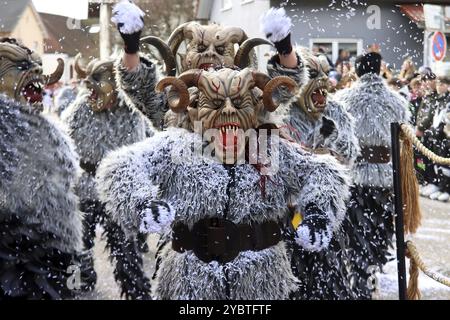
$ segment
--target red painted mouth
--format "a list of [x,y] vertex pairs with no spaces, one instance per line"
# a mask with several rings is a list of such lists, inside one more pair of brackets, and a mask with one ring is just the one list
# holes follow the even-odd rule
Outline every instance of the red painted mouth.
[[212,68],[213,70],[216,66],[216,65],[212,63],[203,63],[205,64],[201,64],[199,67],[199,69],[203,69],[203,70],[207,71]]
[[96,91],[95,90],[91,90],[91,95],[90,93],[89,99],[95,101],[98,99],[98,95]]
[[233,148],[235,152],[237,151],[238,135],[238,131],[240,128],[240,124],[238,123],[232,122],[228,122],[226,123],[222,123],[218,125],[215,126],[215,128],[220,130],[220,135],[221,139],[220,140],[224,151]]
[[43,97],[42,93],[43,91],[43,87],[42,82],[35,80],[30,82],[22,89],[22,93],[27,101],[32,104],[35,103],[40,103],[43,101]]
[[323,108],[325,107],[327,102],[327,98],[328,92],[323,88],[318,88],[311,94],[311,98],[315,107],[318,108]]

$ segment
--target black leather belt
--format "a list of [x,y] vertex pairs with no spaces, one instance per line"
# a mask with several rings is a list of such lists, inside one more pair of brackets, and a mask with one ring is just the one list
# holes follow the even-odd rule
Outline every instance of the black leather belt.
[[380,164],[389,163],[391,157],[389,148],[382,146],[371,146],[369,147],[365,147],[361,148],[361,155],[357,158],[357,162],[365,162],[373,164],[377,164],[378,163]]
[[281,241],[281,227],[276,221],[270,221],[259,224],[236,224],[226,219],[214,218],[209,218],[198,221],[191,230],[184,223],[178,223],[173,226],[172,246],[173,250],[182,253],[189,250],[193,250],[194,254],[201,260],[207,263],[214,261],[225,263],[232,261],[238,256],[240,252],[249,250],[254,251],[259,251],[275,245]]

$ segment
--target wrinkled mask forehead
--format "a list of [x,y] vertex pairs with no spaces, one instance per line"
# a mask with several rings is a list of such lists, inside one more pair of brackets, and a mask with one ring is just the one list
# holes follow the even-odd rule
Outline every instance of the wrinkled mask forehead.
[[208,95],[212,97],[216,96],[225,97],[234,97],[242,95],[250,92],[253,81],[252,75],[249,70],[245,70],[241,71],[226,69],[222,69],[216,72],[208,73],[204,73],[204,77],[201,79],[199,87],[203,91]]

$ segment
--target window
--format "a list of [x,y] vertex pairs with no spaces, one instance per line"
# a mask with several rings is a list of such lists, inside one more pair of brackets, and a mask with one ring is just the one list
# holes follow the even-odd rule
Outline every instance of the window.
[[334,64],[339,60],[340,55],[346,60],[350,60],[354,59],[357,55],[361,54],[363,50],[363,41],[359,39],[310,39],[310,47],[312,51],[318,52],[322,52],[327,55],[328,59]]
[[232,8],[232,0],[221,0],[221,5],[222,3],[221,10],[228,10]]

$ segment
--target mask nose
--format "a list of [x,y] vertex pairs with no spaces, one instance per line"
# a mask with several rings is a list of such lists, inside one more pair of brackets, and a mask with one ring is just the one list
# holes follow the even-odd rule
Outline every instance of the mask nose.
[[223,113],[228,116],[232,116],[236,114],[236,109],[233,105],[230,98],[227,98],[225,101],[225,106],[223,110]]

